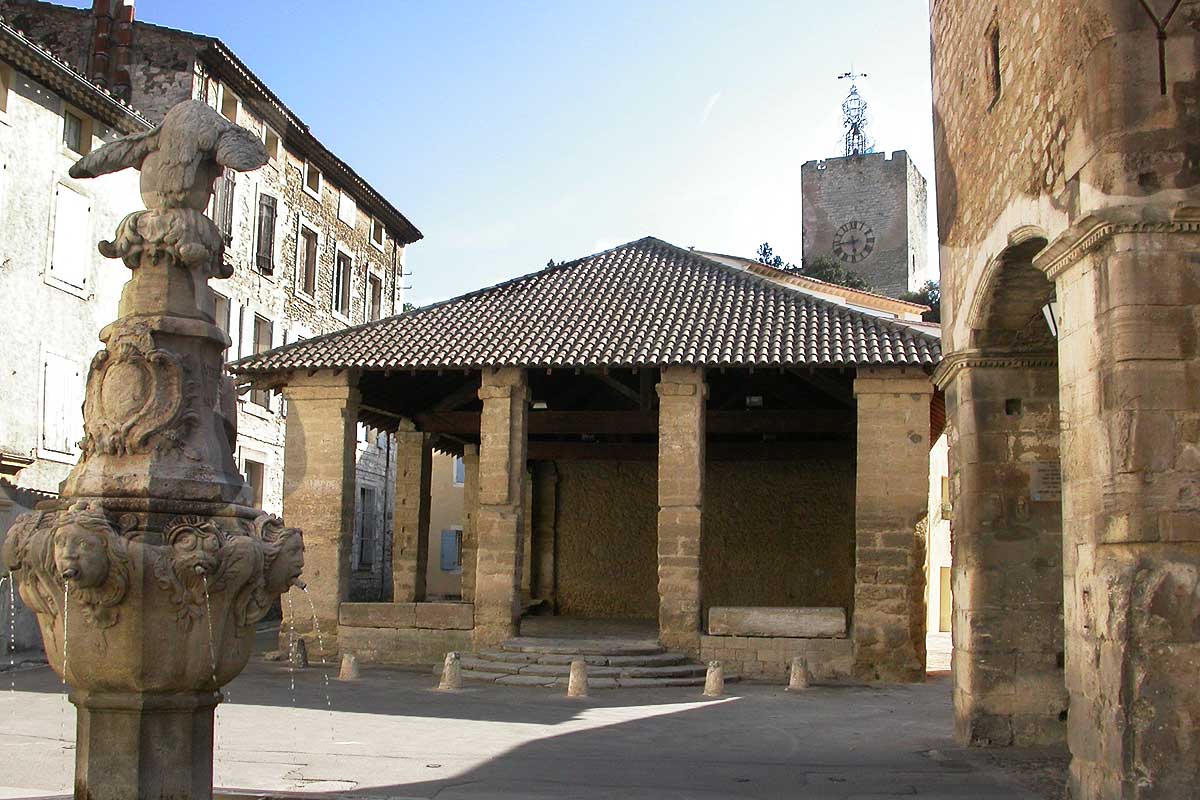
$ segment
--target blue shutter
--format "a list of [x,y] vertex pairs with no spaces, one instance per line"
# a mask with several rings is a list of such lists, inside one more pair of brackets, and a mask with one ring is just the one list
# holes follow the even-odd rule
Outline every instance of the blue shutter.
[[445,572],[452,572],[458,570],[461,562],[459,553],[461,545],[460,531],[453,529],[444,529],[441,534],[440,565],[441,570]]

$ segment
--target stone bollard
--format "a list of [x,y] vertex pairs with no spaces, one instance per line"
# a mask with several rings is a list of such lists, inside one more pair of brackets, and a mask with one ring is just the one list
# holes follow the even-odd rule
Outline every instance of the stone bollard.
[[724,695],[724,684],[723,667],[720,661],[714,660],[709,662],[707,670],[704,690],[703,694],[705,697],[718,698]]
[[588,695],[588,682],[586,661],[576,659],[571,662],[569,676],[567,692],[567,697],[580,698],[586,698]]
[[291,643],[289,658],[292,667],[304,669],[309,667],[306,643],[303,638],[297,637]]
[[343,655],[338,679],[344,681],[350,681],[359,679],[359,666],[357,658],[354,654],[347,653]]
[[441,680],[438,687],[438,691],[456,691],[462,689],[462,680],[461,661],[459,653],[453,651],[446,654],[444,662]]
[[811,674],[808,668],[806,659],[802,657],[795,657],[792,662],[787,690],[792,691],[804,690],[810,688],[811,678]]

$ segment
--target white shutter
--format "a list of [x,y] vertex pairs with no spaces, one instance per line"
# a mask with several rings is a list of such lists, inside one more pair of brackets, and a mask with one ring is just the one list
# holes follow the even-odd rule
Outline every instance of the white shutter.
[[241,357],[241,305],[231,298],[229,301],[229,327],[228,334],[231,340],[229,352],[229,360],[235,360]]
[[353,198],[345,192],[341,192],[339,196],[338,217],[341,221],[354,228],[357,219],[356,212],[356,204]]
[[90,270],[90,227],[89,222],[90,202],[88,198],[60,183],[55,190],[55,218],[53,224],[53,242],[50,274],[56,279],[76,288],[86,289]]
[[253,354],[254,346],[254,333],[255,315],[249,307],[243,307],[241,310],[239,354],[241,358]]
[[[284,332],[281,324],[272,324],[271,347],[273,349],[281,346],[285,343],[284,338]],[[277,413],[283,413],[284,398],[281,392],[275,392],[270,400],[271,410]]]
[[67,455],[77,455],[79,451],[77,446],[83,435],[83,423],[82,406],[84,390],[83,370],[78,364],[52,353],[45,353],[44,362],[42,417],[42,447],[46,450]]

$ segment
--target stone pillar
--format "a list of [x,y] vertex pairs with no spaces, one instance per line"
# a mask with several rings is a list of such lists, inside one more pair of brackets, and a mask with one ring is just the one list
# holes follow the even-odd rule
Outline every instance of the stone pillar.
[[1055,281],[1060,313],[1059,350],[1064,503],[1063,508],[1067,686],[1070,698],[1068,737],[1072,758],[1069,790],[1072,797],[1135,800],[1194,796],[1200,780],[1200,747],[1196,728],[1200,715],[1200,434],[1200,354],[1197,334],[1200,300],[1196,255],[1200,250],[1199,226],[1194,209],[1156,209],[1153,219],[1089,218],[1034,261]]
[[930,403],[934,385],[920,370],[891,368],[860,368],[853,386],[857,404],[856,537],[856,568],[852,634],[855,656],[855,675],[864,680],[923,681],[925,672],[924,540],[918,525],[927,516],[929,455]]
[[[80,690],[71,692],[70,699],[77,708],[76,775],[77,797],[93,800],[128,800],[132,798],[208,798],[212,796],[214,710],[222,696],[217,692],[134,694],[121,693],[109,694]],[[86,793],[79,793],[78,787],[86,787]]]
[[522,549],[521,592],[524,603],[530,601],[533,596],[532,578],[533,578],[533,480],[532,471],[527,468],[524,472],[522,490],[523,497],[524,517],[522,540]]
[[428,550],[432,461],[432,449],[429,435],[413,430],[402,430],[396,433],[396,467],[392,562],[393,602],[401,603],[418,602],[425,600],[425,590]]
[[320,627],[322,643],[314,633],[312,609],[303,593],[293,587],[282,601],[284,620],[280,630],[280,647],[286,651],[290,625],[306,639],[309,652],[330,657],[337,653],[337,632],[339,604],[348,599],[351,541],[354,528],[356,429],[360,397],[355,373],[321,370],[312,375],[296,374],[283,391],[288,403],[285,440],[283,511],[290,524],[304,531],[305,563],[302,575]]
[[558,473],[555,462],[537,462],[534,466],[534,500],[530,513],[533,519],[533,596],[549,603],[551,610],[555,609],[556,581],[556,526]]
[[464,460],[463,513],[461,595],[464,602],[473,603],[475,594],[475,578],[477,563],[477,518],[479,503],[479,451],[476,445],[464,445],[463,462]]
[[475,643],[477,648],[492,647],[517,634],[519,627],[522,565],[524,545],[524,482],[527,447],[528,389],[526,372],[516,368],[484,369],[479,395],[482,401],[479,461],[479,505],[476,524],[477,546],[475,585]]
[[945,385],[951,436],[950,458],[954,500],[952,531],[955,728],[960,743],[972,745],[1029,746],[1064,741],[1066,700],[1063,671],[1062,532],[1059,448],[1057,357],[1051,352],[1042,356],[970,358],[950,363]]
[[658,556],[659,638],[663,645],[698,658],[702,625],[701,546],[702,539],[705,461],[705,418],[707,389],[702,368],[668,367],[662,370],[657,390],[659,399],[658,504]]

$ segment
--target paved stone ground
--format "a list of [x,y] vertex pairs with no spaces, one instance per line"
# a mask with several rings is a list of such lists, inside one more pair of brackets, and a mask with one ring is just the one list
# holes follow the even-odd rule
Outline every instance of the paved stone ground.
[[[984,751],[959,749],[951,743],[950,679],[940,675],[919,686],[817,688],[797,696],[773,685],[731,684],[729,698],[707,702],[692,688],[598,691],[588,700],[574,701],[544,689],[479,685],[455,694],[434,693],[429,672],[367,668],[358,683],[340,683],[316,667],[291,675],[286,665],[256,661],[228,688],[229,702],[218,710],[216,779],[219,786],[269,793],[300,792],[309,797],[481,799],[485,798],[612,798],[653,799],[784,798],[847,800],[899,797],[1039,800],[1055,797],[1062,761],[1058,754],[1009,750],[1000,760]],[[0,695],[0,798],[62,795],[68,789],[73,755],[73,710],[65,703],[58,679],[45,667],[7,674]]]

